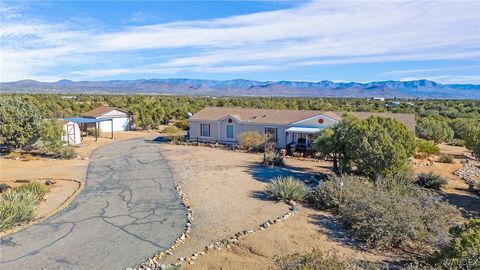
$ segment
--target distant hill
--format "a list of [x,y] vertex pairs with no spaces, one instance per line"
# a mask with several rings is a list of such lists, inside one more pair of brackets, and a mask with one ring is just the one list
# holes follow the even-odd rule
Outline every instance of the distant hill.
[[24,80],[13,82],[0,83],[0,93],[14,92],[19,93],[62,93],[73,94],[86,93],[109,94],[133,94],[137,93],[167,95],[230,96],[282,96],[327,97],[349,97],[424,98],[455,99],[480,99],[480,85],[462,84],[442,84],[427,80],[403,81],[386,81],[365,83],[321,81],[317,82],[295,81],[257,81],[241,79],[219,81],[221,80],[177,79],[141,79],[135,80],[87,81],[79,81],[61,80],[57,82],[40,82],[32,80]]

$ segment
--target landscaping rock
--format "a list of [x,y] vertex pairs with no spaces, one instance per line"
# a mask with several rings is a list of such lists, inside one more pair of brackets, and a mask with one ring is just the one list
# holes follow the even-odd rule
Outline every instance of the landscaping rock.
[[11,188],[10,186],[4,183],[0,183],[0,193],[4,193],[6,191]]
[[45,182],[46,185],[53,185],[57,182],[55,180],[51,179],[47,179]]

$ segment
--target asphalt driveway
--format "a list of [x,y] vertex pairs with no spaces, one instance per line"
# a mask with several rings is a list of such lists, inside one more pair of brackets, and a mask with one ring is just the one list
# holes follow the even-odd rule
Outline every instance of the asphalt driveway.
[[86,187],[70,206],[41,223],[0,239],[0,270],[13,269],[121,269],[134,266],[153,254],[168,248],[183,231],[186,221],[186,213],[176,193],[172,177],[168,167],[161,155],[157,143],[143,139],[134,139],[107,145],[96,150],[91,157],[87,173]]

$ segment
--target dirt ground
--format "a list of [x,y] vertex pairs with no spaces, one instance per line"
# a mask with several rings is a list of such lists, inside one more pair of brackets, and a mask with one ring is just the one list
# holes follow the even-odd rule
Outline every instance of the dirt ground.
[[454,163],[450,164],[434,162],[432,166],[414,166],[415,172],[417,173],[428,172],[432,172],[441,176],[448,180],[448,182],[446,186],[442,188],[442,192],[443,192],[447,201],[461,209],[465,217],[480,217],[480,198],[468,191],[468,185],[459,177],[453,174],[454,172],[463,166],[461,162],[470,157],[469,152],[463,147],[440,144],[439,146],[442,153],[452,155],[454,158]]
[[327,213],[306,208],[302,208],[300,212],[286,221],[277,224],[265,230],[247,236],[231,246],[231,248],[213,252],[197,258],[192,265],[186,264],[183,269],[218,269],[226,270],[275,269],[275,259],[282,256],[298,253],[303,254],[311,251],[315,249],[327,252],[334,251],[342,256],[346,258],[353,258],[358,260],[389,263],[395,261],[395,258],[363,251],[347,238],[342,232],[341,226]]
[[[56,179],[54,185],[48,185],[49,190],[44,199],[39,202],[37,208],[37,216],[36,220],[26,225],[30,225],[44,219],[49,216],[55,213],[67,205],[80,191],[82,187],[82,183],[80,181],[61,179]],[[20,183],[13,180],[0,181],[6,184],[13,188],[24,184],[26,183]],[[0,232],[0,237],[14,232],[27,226],[23,225],[4,232]],[[39,180],[30,180],[33,182],[37,182],[45,184],[45,179]]]
[[[271,178],[280,175],[292,175],[308,181],[312,176],[311,172],[327,172],[328,163],[303,161],[291,159],[287,160],[287,166],[282,168],[266,168],[258,165],[261,159],[261,155],[229,151],[204,147],[170,145],[165,143],[161,148],[173,171],[174,177],[182,187],[192,206],[193,215],[192,235],[169,256],[165,257],[164,262],[172,262],[179,258],[188,256],[195,252],[202,251],[204,247],[218,240],[233,236],[236,232],[251,228],[286,212],[288,205],[268,200],[263,193],[263,189]],[[307,252],[315,248],[323,250],[336,249],[343,254],[357,258],[375,261],[383,261],[389,258],[359,250],[346,240],[339,240],[342,236],[342,230],[327,213],[309,209],[302,208],[301,212],[283,223],[274,225],[268,229],[244,238],[229,251],[218,251],[198,258],[193,265],[189,265],[186,269],[271,269],[274,264],[274,257],[299,252]]]

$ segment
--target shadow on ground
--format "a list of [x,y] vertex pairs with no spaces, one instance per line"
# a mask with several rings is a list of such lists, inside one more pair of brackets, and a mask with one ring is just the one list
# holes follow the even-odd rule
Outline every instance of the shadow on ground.
[[458,190],[464,193],[464,194],[453,193],[443,194],[445,199],[448,203],[453,205],[457,207],[461,210],[463,216],[466,218],[480,217],[480,198],[474,194],[462,189],[455,188]]
[[309,169],[301,167],[289,166],[283,166],[269,167],[263,166],[255,162],[250,162],[248,165],[244,166],[246,172],[252,175],[258,181],[266,183],[270,182],[273,178],[283,176],[283,177],[290,176],[294,177],[308,184],[317,184],[320,180],[324,178],[323,174],[316,173]]

